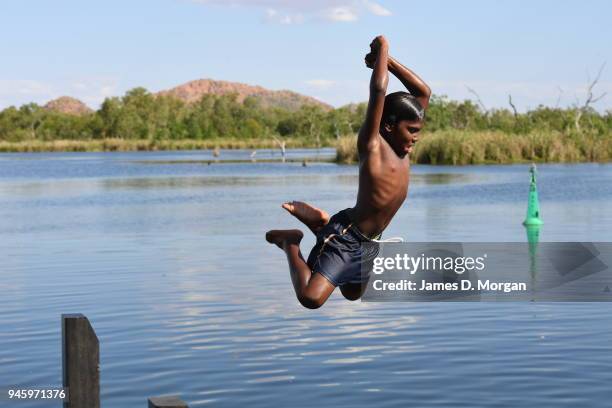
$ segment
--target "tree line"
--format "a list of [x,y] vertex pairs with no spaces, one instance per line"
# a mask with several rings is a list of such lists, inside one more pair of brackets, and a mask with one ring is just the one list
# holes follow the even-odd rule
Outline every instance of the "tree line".
[[[352,104],[329,110],[317,105],[305,105],[294,111],[278,107],[264,107],[252,96],[239,103],[237,95],[205,95],[196,103],[188,104],[171,96],[154,95],[143,88],[134,88],[121,97],[107,98],[97,111],[77,116],[49,110],[33,103],[0,111],[0,141],[10,142],[113,139],[139,140],[201,140],[230,139],[243,140],[266,139],[300,139],[312,146],[333,145],[342,135],[356,134],[365,116],[366,103]],[[564,108],[540,106],[522,114],[513,109],[487,109],[470,100],[454,101],[442,96],[434,96],[427,111],[426,130],[430,132],[453,130],[470,131],[496,131],[508,134],[525,134],[535,131],[552,131],[570,135],[587,132],[592,136],[609,137],[612,126],[612,111],[598,112],[589,106]]]

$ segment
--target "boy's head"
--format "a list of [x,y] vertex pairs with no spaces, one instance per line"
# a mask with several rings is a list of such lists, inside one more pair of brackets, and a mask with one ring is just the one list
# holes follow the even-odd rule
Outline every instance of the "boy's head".
[[411,152],[414,144],[418,140],[418,136],[423,124],[425,111],[417,99],[412,95],[406,92],[397,92],[386,95],[381,123],[381,134],[397,154],[402,157]]

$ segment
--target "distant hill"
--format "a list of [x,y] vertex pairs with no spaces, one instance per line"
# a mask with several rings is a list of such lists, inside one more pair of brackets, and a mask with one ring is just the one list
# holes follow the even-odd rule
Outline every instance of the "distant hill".
[[56,99],[50,101],[43,107],[46,109],[52,111],[79,116],[93,112],[93,110],[91,109],[81,101],[75,98],[66,96],[63,96]]
[[315,105],[327,110],[334,109],[329,105],[324,103],[314,98],[291,91],[285,90],[276,91],[266,89],[260,86],[254,86],[236,82],[220,81],[208,79],[201,79],[188,82],[184,84],[171,89],[159,92],[158,95],[170,95],[189,103],[197,102],[204,95],[209,94],[222,95],[232,93],[236,93],[240,102],[250,96],[255,97],[264,107],[282,107],[291,110],[296,110],[305,105]]

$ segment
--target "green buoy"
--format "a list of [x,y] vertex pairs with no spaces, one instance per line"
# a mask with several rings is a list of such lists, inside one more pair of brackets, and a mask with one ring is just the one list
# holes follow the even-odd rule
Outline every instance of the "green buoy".
[[531,178],[529,195],[527,211],[526,219],[524,220],[523,225],[528,226],[538,226],[543,224],[540,213],[538,196],[536,180],[536,168],[535,164],[532,164],[530,171]]
[[537,281],[536,277],[538,268],[537,264],[538,254],[538,245],[540,237],[540,232],[543,223],[540,212],[536,178],[536,168],[535,164],[532,164],[530,170],[530,186],[527,211],[527,214],[523,224],[526,230],[529,247],[530,269],[531,281],[532,301],[536,300],[535,294],[536,292]]
[[538,247],[540,235],[541,225],[525,225],[527,236],[528,243],[529,247],[530,267],[530,271],[533,278],[537,272],[537,257]]

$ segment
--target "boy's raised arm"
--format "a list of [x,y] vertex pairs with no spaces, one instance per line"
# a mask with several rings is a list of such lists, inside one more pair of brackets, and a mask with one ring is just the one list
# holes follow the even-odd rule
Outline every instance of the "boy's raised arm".
[[408,90],[419,102],[424,109],[427,109],[431,94],[431,90],[425,82],[411,70],[400,63],[395,59],[389,55],[388,61],[389,67],[388,65],[389,70],[397,77]]
[[376,56],[376,61],[373,66],[373,71],[370,82],[370,91],[368,104],[364,124],[359,133],[357,145],[358,144],[358,152],[365,152],[372,149],[379,141],[379,133],[388,82],[388,41],[382,36],[378,36],[371,43],[372,54]]

